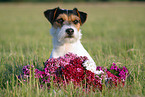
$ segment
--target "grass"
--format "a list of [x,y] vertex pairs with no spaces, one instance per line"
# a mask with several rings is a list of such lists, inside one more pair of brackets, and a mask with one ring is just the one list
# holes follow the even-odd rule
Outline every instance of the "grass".
[[[145,34],[145,12],[144,14],[145,7],[145,3],[122,3],[85,3],[76,4],[78,3],[69,4],[57,3],[59,4],[51,3],[33,3],[1,3],[0,6],[0,69],[0,97],[8,96],[17,96],[21,97],[30,96],[28,97],[34,96],[39,97],[48,96],[52,97],[65,96],[83,96],[90,97],[101,96],[112,97],[141,96],[145,96],[145,75],[144,77],[145,69]],[[108,89],[105,86],[102,92],[97,91],[88,93],[83,92],[81,88],[74,89],[72,84],[68,85],[66,89],[62,88],[52,87],[49,91],[47,88],[43,89],[39,88],[37,83],[34,79],[28,84],[18,84],[18,79],[15,77],[21,73],[22,73],[22,67],[28,64],[32,64],[41,69],[43,68],[43,63],[49,58],[52,48],[52,38],[49,33],[49,30],[51,26],[44,17],[43,13],[46,9],[51,8],[58,7],[73,9],[75,6],[79,9],[88,13],[88,18],[86,23],[81,27],[83,35],[82,39],[82,43],[88,51],[95,61],[98,66],[102,66],[109,67],[112,62],[116,62],[120,66],[126,66],[129,70],[132,79],[127,81],[126,86],[122,88]]]

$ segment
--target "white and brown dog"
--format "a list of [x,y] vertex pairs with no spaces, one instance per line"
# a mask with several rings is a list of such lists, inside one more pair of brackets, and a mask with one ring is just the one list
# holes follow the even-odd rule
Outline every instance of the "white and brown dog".
[[44,13],[45,16],[52,25],[52,29],[51,27],[50,32],[53,37],[53,50],[52,50],[50,58],[57,58],[61,56],[64,56],[65,54],[70,52],[78,55],[79,56],[87,56],[93,68],[96,68],[95,62],[94,61],[89,54],[85,49],[81,43],[80,40],[82,35],[81,33],[80,26],[86,21],[87,15],[86,13],[79,11],[75,7],[73,10],[61,9],[58,6],[58,8],[46,10]]

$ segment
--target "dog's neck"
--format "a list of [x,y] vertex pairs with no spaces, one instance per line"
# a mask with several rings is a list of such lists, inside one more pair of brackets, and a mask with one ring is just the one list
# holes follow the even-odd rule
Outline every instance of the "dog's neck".
[[68,43],[70,42],[66,43],[62,43],[58,42],[54,37],[53,40],[53,48],[59,50],[60,49],[66,51],[66,52],[71,50],[75,48],[75,46],[81,44],[80,40],[74,41],[76,42]]
[[62,56],[67,53],[76,51],[78,48],[79,47],[83,45],[81,44],[80,40],[75,41],[77,42],[69,43],[63,43],[63,44],[58,42],[57,40],[53,39],[53,51],[56,51],[52,53],[54,54],[50,56],[56,56],[54,57],[61,56]]

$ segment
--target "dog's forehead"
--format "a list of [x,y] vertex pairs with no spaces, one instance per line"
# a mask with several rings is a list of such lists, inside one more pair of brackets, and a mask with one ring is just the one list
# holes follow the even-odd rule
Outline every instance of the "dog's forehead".
[[63,9],[59,9],[56,14],[55,20],[60,14],[66,14],[68,17],[70,15],[74,15],[78,16],[76,12],[72,10]]
[[77,14],[75,11],[66,9],[59,9],[58,12],[58,14],[64,14],[62,13],[67,14],[69,15],[70,14],[78,15]]

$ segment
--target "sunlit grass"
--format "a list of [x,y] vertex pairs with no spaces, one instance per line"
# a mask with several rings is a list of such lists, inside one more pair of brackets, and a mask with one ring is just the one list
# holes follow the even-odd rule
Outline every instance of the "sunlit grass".
[[[66,4],[58,3],[60,4],[50,3],[43,4],[35,3],[34,4],[28,3],[24,4],[18,3],[11,4],[0,4],[0,97],[7,96],[50,96],[55,97],[62,96],[82,96],[82,95],[91,97],[96,96],[104,96],[109,97],[124,96],[122,97],[131,96],[145,96],[145,85],[144,80],[145,60],[144,56],[145,50],[145,17],[145,12],[144,14],[145,7],[144,3],[108,3],[94,4],[90,3],[72,4]],[[63,88],[53,87],[49,90],[46,88],[42,89],[38,87],[37,83],[36,81],[36,85],[32,80],[32,84],[18,84],[18,81],[16,77],[18,75],[22,72],[22,68],[24,65],[31,64],[40,69],[43,69],[43,64],[49,57],[52,49],[51,38],[52,38],[49,33],[49,30],[51,26],[44,17],[43,13],[46,9],[51,8],[58,7],[73,9],[75,6],[79,9],[88,13],[88,18],[86,23],[81,27],[83,36],[81,41],[84,46],[88,51],[95,61],[98,66],[102,66],[109,67],[112,62],[116,62],[120,66],[126,66],[129,70],[130,74],[133,78],[132,80],[128,80],[125,87],[121,88],[111,89],[104,88],[102,92],[97,91],[88,93],[83,92],[79,87],[75,89],[71,88],[72,84],[65,89]]]

